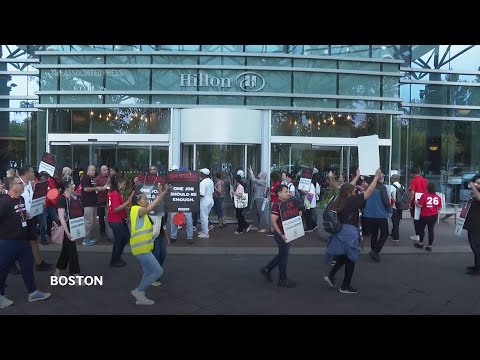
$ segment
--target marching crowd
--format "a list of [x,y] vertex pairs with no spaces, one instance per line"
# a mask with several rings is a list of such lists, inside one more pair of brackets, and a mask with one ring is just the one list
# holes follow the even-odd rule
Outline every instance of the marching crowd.
[[[32,302],[47,299],[52,294],[39,291],[35,284],[34,271],[54,271],[56,277],[67,269],[72,276],[81,273],[76,243],[70,225],[74,211],[83,213],[85,230],[82,245],[91,246],[96,243],[93,228],[98,217],[100,236],[105,238],[108,227],[114,235],[110,267],[122,267],[127,264],[122,257],[125,247],[129,242],[131,251],[143,269],[143,276],[137,287],[131,292],[138,305],[151,305],[155,303],[145,295],[149,286],[159,286],[167,253],[167,242],[177,242],[178,228],[185,227],[188,243],[194,243],[194,231],[199,239],[208,238],[213,227],[209,222],[209,214],[214,207],[220,229],[227,225],[222,209],[225,195],[240,201],[248,194],[250,202],[234,201],[237,226],[234,235],[256,231],[273,237],[279,253],[259,271],[267,281],[273,282],[271,271],[279,267],[278,287],[295,288],[295,282],[287,276],[288,253],[291,243],[287,241],[281,220],[280,203],[295,198],[306,233],[317,230],[317,207],[327,214],[335,214],[338,228],[331,233],[326,252],[332,267],[324,279],[330,286],[335,287],[335,274],[345,265],[345,275],[339,292],[352,295],[357,292],[351,283],[363,235],[369,235],[371,240],[370,258],[380,263],[380,253],[387,239],[399,241],[399,223],[404,210],[410,210],[415,232],[411,237],[416,248],[432,251],[435,226],[442,203],[433,183],[428,183],[419,170],[414,168],[408,190],[401,184],[398,174],[390,177],[391,190],[387,191],[380,168],[373,176],[361,176],[359,169],[349,183],[341,173],[337,178],[332,171],[321,175],[315,167],[309,185],[299,190],[296,184],[297,176],[287,172],[270,174],[270,188],[267,183],[267,173],[261,171],[256,177],[251,166],[246,173],[239,169],[231,186],[227,186],[218,172],[212,181],[210,170],[206,168],[200,170],[200,212],[166,213],[165,198],[170,186],[157,184],[158,195],[150,202],[145,193],[135,194],[134,185],[118,173],[118,169],[102,165],[97,176],[95,165],[89,165],[85,173],[81,171],[75,184],[73,171],[66,166],[58,176],[50,176],[46,171],[36,174],[32,166],[26,166],[16,171],[8,170],[0,186],[0,309],[14,304],[5,294],[6,280],[8,273],[21,273],[28,292],[28,301]],[[469,211],[464,224],[474,256],[474,265],[467,268],[468,274],[480,274],[480,231],[478,219],[480,215],[480,177],[476,177],[470,185],[473,195],[468,202]],[[60,236],[61,252],[54,267],[43,260],[38,244],[38,233],[42,244],[48,244],[46,235],[50,232],[52,238]],[[48,181],[48,190],[43,211],[40,215],[30,216],[35,184]],[[244,212],[248,207],[254,224],[247,223]],[[149,175],[158,176],[157,166],[153,165],[149,167]],[[428,243],[424,246],[426,226],[428,230]],[[332,221],[323,222],[327,232]],[[185,170],[175,165],[169,171]],[[161,208],[160,212],[151,214],[155,208]],[[201,228],[197,232],[198,217]],[[389,232],[389,218],[393,226]]]

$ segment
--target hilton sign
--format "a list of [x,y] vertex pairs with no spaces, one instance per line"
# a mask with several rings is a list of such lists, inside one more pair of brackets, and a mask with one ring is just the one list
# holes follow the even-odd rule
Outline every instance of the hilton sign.
[[[188,74],[180,74],[180,87],[208,87],[231,88],[232,84],[231,78],[223,77],[217,77],[202,73],[194,74]],[[244,72],[235,77],[235,84],[244,91],[249,92],[256,92],[262,90],[265,85],[265,80],[260,74],[253,72]]]

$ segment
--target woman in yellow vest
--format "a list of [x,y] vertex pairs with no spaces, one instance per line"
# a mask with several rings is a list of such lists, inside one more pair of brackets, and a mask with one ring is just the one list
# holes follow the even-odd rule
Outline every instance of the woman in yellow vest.
[[161,202],[170,187],[167,184],[162,190],[162,186],[158,183],[158,194],[154,200],[149,204],[146,194],[142,193],[133,197],[133,205],[130,211],[130,218],[131,230],[130,243],[132,254],[136,256],[143,268],[143,276],[141,281],[137,288],[130,292],[135,297],[137,305],[153,305],[154,301],[147,298],[145,294],[146,289],[154,283],[163,274],[163,270],[159,263],[152,252],[154,246],[153,223],[148,214]]

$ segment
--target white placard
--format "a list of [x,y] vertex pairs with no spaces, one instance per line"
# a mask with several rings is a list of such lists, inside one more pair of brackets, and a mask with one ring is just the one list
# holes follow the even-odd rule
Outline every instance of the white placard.
[[242,209],[247,208],[248,206],[248,193],[243,193],[242,196],[238,196],[234,195],[234,204],[235,208]]
[[29,213],[32,218],[38,215],[43,213],[46,196],[38,198],[32,200],[31,207]]
[[287,240],[285,241],[289,242],[301,237],[305,235],[303,224],[301,216],[297,216],[295,217],[282,222],[283,229]]
[[80,238],[85,237],[86,233],[85,227],[84,216],[75,218],[69,220],[70,233],[72,241]]
[[49,175],[53,177],[54,175],[55,167],[42,161],[41,161],[39,165],[38,171],[39,173],[43,171],[47,172]]
[[298,186],[298,190],[308,191],[310,189],[310,185],[312,180],[311,178],[300,178]]
[[456,226],[454,231],[454,235],[461,237],[462,232],[465,221],[465,219],[461,218],[457,218],[457,221]]
[[362,175],[374,175],[376,171],[380,166],[379,145],[379,139],[378,135],[373,135],[369,136],[357,137],[358,143],[358,150],[359,168]]
[[417,202],[421,197],[424,194],[422,193],[415,193],[415,207],[414,220],[418,220],[420,219],[421,211],[421,207],[417,206]]

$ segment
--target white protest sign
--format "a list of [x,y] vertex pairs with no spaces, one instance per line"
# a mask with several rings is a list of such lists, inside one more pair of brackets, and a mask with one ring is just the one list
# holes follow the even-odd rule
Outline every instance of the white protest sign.
[[374,175],[376,171],[380,166],[379,145],[379,139],[378,135],[373,135],[369,136],[357,137],[358,143],[358,149],[359,169],[362,175]]
[[421,207],[417,206],[417,202],[421,197],[424,194],[422,193],[415,193],[415,207],[414,220],[419,220],[420,218],[421,211]]
[[86,233],[85,227],[84,216],[71,219],[69,221],[71,239],[72,241],[80,238],[85,237]]

